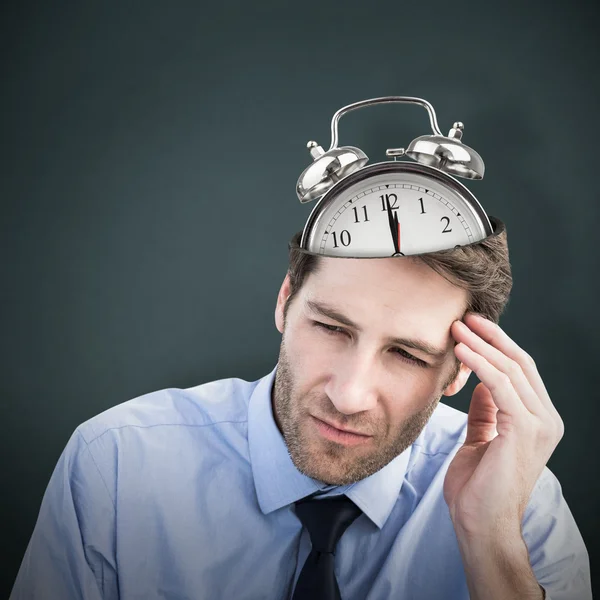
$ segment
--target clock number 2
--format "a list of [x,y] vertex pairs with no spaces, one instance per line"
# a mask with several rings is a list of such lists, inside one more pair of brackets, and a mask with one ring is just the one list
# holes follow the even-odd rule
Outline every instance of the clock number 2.
[[[343,246],[349,246],[350,242],[351,242],[351,238],[350,234],[348,230],[342,230],[341,234],[340,235],[340,240]],[[334,243],[334,248],[338,247],[336,232],[332,232]]]
[[451,228],[447,228],[449,224],[450,220],[447,216],[445,216],[440,219],[441,221],[446,220],[446,225],[445,225],[443,230],[442,233],[447,233],[452,231],[452,229]]

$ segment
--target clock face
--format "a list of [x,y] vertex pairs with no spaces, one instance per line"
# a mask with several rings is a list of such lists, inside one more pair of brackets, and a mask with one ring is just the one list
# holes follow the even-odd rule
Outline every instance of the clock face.
[[388,257],[400,254],[411,255],[451,248],[480,241],[492,232],[490,222],[479,203],[467,188],[450,176],[436,169],[415,163],[394,162],[377,164],[359,170],[342,180],[315,205],[304,230],[301,245],[313,252],[330,256],[365,257]]

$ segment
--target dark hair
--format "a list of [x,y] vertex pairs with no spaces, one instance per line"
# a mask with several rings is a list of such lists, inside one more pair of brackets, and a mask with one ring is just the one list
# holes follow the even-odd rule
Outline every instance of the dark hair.
[[[497,324],[506,307],[512,287],[512,277],[505,224],[497,218],[489,216],[494,232],[478,242],[456,248],[403,257],[398,258],[424,263],[451,283],[467,292],[467,303],[466,312],[476,312]],[[289,265],[288,270],[291,291],[284,308],[284,321],[287,315],[288,307],[302,286],[307,276],[318,271],[321,256],[300,247],[301,232],[297,232],[289,243]],[[456,369],[448,383],[452,382],[457,375],[460,364],[457,359]]]

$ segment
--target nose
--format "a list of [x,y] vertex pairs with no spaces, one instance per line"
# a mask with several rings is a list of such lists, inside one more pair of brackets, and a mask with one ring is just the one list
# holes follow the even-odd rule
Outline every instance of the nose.
[[377,404],[377,383],[376,366],[372,357],[365,353],[353,352],[344,354],[334,368],[334,371],[324,390],[339,412],[346,414],[351,414],[371,409]]

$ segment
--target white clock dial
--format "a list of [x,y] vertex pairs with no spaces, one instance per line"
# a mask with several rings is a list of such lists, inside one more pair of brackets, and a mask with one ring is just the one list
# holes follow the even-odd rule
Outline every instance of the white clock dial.
[[315,207],[308,220],[303,237],[309,244],[303,246],[316,253],[334,256],[392,256],[399,252],[405,256],[461,246],[479,241],[491,233],[491,226],[478,202],[468,189],[451,177],[430,167],[399,162],[374,165],[346,178],[328,192]]

